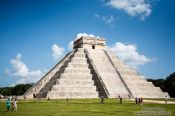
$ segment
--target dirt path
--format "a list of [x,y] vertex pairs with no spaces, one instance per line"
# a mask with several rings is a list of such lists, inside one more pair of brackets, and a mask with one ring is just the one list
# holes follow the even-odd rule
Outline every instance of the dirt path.
[[[165,104],[165,101],[152,100],[144,100],[144,102],[148,102],[161,104]],[[168,101],[167,104],[175,104],[175,102],[171,101]]]

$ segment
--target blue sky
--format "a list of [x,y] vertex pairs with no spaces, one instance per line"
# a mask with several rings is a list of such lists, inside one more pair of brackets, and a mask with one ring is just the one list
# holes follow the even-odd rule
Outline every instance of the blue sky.
[[58,59],[60,59],[69,51],[68,44],[73,41],[77,34],[82,33],[91,34],[105,38],[110,49],[128,64],[134,67],[140,74],[145,76],[148,78],[164,78],[174,71],[175,71],[175,56],[174,52],[175,48],[174,44],[175,42],[175,0],[170,0],[168,1],[162,0],[90,0],[0,0],[0,76],[0,87],[14,85],[20,83],[35,82],[58,62]]

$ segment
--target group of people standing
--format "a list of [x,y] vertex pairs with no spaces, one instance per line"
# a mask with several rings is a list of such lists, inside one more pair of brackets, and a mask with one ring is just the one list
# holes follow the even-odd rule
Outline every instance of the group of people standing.
[[141,96],[140,98],[138,97],[135,98],[135,103],[138,104],[143,105],[143,98]]
[[9,97],[6,101],[7,112],[10,111],[10,107],[11,109],[11,110],[16,112],[17,110],[17,99],[15,98],[16,99],[12,98],[11,101]]

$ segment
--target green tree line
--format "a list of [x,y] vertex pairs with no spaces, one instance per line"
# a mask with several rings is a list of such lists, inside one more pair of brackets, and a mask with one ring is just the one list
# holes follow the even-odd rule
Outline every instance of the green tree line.
[[34,83],[30,83],[26,84],[19,84],[13,87],[6,87],[0,88],[0,94],[4,95],[5,96],[16,95],[16,96],[24,94],[28,89],[34,85]]
[[174,72],[167,77],[165,78],[167,79],[146,79],[151,82],[156,86],[161,88],[163,90],[161,91],[168,92],[171,97],[175,98],[175,72]]

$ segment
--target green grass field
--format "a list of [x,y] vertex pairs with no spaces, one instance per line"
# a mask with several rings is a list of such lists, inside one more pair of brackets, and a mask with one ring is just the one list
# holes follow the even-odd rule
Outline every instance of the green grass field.
[[145,113],[140,116],[149,116],[145,114],[151,113],[150,114],[156,113],[160,113],[160,116],[174,116],[175,114],[175,104],[162,104],[144,103],[144,105],[136,105],[133,101],[123,100],[123,104],[119,104],[119,101],[115,99],[105,99],[105,103],[103,104],[100,103],[100,99],[72,99],[67,102],[66,100],[48,100],[50,101],[45,100],[37,101],[38,100],[22,101],[18,101],[18,111],[16,112],[6,112],[6,109],[4,101],[0,103],[0,116],[135,116],[140,114],[138,113]]
[[[164,101],[166,99],[164,98],[143,98],[146,100],[151,100],[160,101]],[[168,101],[172,101],[175,102],[175,98],[169,98]]]

